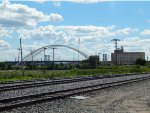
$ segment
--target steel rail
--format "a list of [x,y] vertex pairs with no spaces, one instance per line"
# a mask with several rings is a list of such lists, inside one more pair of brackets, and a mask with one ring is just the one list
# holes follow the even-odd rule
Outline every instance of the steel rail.
[[150,76],[146,77],[142,77],[133,79],[125,80],[118,81],[110,83],[106,83],[94,85],[82,87],[75,88],[71,89],[67,89],[63,90],[50,92],[46,93],[37,94],[33,95],[29,95],[17,97],[12,98],[2,99],[0,101],[1,104],[7,104],[5,105],[0,107],[0,112],[2,111],[6,111],[12,109],[24,106],[32,105],[34,104],[52,100],[63,98],[74,95],[78,94],[92,91],[102,89],[111,87],[116,86],[118,86],[124,84],[136,82],[148,79],[150,79]]
[[27,83],[12,85],[4,86],[0,86],[0,92],[8,91],[13,90],[23,89],[28,88],[38,87],[51,85],[64,84],[76,82],[87,81],[89,80],[102,79],[102,77],[94,77],[90,78],[83,78],[69,79],[58,80],[50,81],[35,82],[31,83]]
[[17,84],[13,85],[13,83],[11,86],[11,84],[4,86],[0,86],[0,92],[8,91],[13,90],[23,89],[28,88],[38,87],[51,85],[62,84],[77,82],[79,82],[91,80],[96,80],[105,78],[114,77],[120,77],[134,75],[132,74],[128,75],[120,75],[106,76],[107,77],[101,76],[96,76],[86,77],[80,78],[70,79],[66,79],[58,80],[60,79],[51,81],[44,80],[46,81],[41,81],[35,82],[37,81],[33,82],[35,81],[28,83],[29,82],[24,83],[22,82],[21,84]]

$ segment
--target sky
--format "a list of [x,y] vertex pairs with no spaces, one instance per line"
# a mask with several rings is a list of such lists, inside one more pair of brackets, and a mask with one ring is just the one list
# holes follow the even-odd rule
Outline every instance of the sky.
[[[111,54],[115,48],[114,46],[114,42],[110,41],[113,39],[119,39],[118,46],[119,47],[123,46],[126,53],[127,52],[145,52],[145,57],[150,59],[150,1],[125,1],[91,0],[39,0],[1,0],[0,3],[0,61],[11,61],[18,60],[20,56],[18,48],[19,48],[19,39],[22,38],[23,58],[27,55],[32,51],[44,46],[51,45],[64,45],[72,47],[78,49],[83,52],[90,56],[91,55],[97,55],[101,52],[100,57],[102,60],[102,54],[108,54],[108,60],[110,60]],[[55,60],[78,60],[78,55],[75,51],[64,47],[58,47],[55,51]],[[46,55],[49,55],[52,59],[52,49],[46,49]],[[43,59],[43,53],[39,54],[34,60],[39,60]],[[86,59],[81,55],[79,55],[80,60]]]

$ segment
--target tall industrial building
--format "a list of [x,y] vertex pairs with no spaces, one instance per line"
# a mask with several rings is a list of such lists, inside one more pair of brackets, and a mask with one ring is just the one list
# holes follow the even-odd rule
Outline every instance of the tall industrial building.
[[145,59],[145,52],[124,52],[124,50],[122,46],[121,49],[119,48],[116,50],[114,50],[114,53],[111,53],[111,61],[115,63],[117,60],[117,64],[126,65],[134,64],[135,62],[138,58]]

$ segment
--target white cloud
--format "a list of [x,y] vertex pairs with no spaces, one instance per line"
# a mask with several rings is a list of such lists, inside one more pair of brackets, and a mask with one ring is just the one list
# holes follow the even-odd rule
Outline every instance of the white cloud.
[[21,38],[26,39],[43,40],[47,40],[50,42],[48,43],[53,43],[57,44],[61,43],[70,44],[76,44],[78,42],[78,38],[80,38],[80,41],[83,42],[94,42],[102,40],[102,39],[112,37],[116,35],[117,34],[113,31],[115,27],[115,26],[102,27],[100,26],[52,26],[48,25],[50,26],[41,26],[31,30],[24,29],[20,30],[18,30],[18,34],[19,33]]
[[0,27],[0,37],[10,37],[10,35],[11,31],[9,31],[2,27]]
[[74,44],[78,42],[78,38],[80,38],[80,41],[83,42],[98,42],[106,40],[111,38],[111,40],[114,36],[121,35],[128,35],[132,33],[133,32],[137,31],[137,29],[126,28],[122,29],[116,29],[116,28],[113,24],[113,26],[102,27],[104,26],[54,26],[48,25],[50,26],[41,26],[31,30],[24,29],[20,30],[18,30],[18,32],[20,35],[24,35],[22,36],[24,37],[20,36],[24,39],[44,40],[49,40],[49,42],[54,43],[63,43]]
[[120,43],[120,45],[128,47],[133,47],[138,46],[142,43],[140,43],[140,38],[138,37],[128,37],[126,38],[118,43]]
[[72,37],[81,38],[81,40],[91,39],[93,40],[94,38],[96,42],[97,39],[101,39],[105,37],[110,37],[115,36],[115,33],[113,31],[115,27],[116,26],[101,27],[103,26],[57,26],[56,28],[57,30],[61,30],[66,33],[68,37]]
[[144,35],[150,35],[150,29],[147,29],[143,31],[139,34]]
[[52,12],[48,18],[50,21],[62,21],[63,19],[63,17],[61,15],[53,13]]
[[62,4],[58,1],[54,1],[56,2],[53,2],[53,5],[57,7],[58,7]]
[[96,3],[104,1],[108,1],[106,0],[66,0],[69,2],[82,3]]
[[96,3],[104,1],[109,1],[107,0],[28,0],[30,1],[34,1],[40,3],[46,2],[46,1],[59,2],[68,2],[81,3]]
[[53,43],[54,41],[58,43],[59,42],[64,42],[66,41],[65,37],[66,39],[65,33],[61,31],[56,32],[58,31],[56,31],[54,26],[44,26],[46,27],[41,26],[37,28],[32,30],[22,29],[23,30],[18,30],[18,34],[19,33],[21,38],[26,39],[42,40],[47,40],[50,42],[48,43]]
[[133,32],[137,32],[139,30],[130,28],[123,28],[125,29],[121,29],[116,32],[117,34],[122,35],[123,34],[124,35],[128,35]]
[[39,3],[43,3],[48,1],[53,2],[53,5],[57,7],[61,6],[61,2],[68,2],[77,3],[88,4],[92,4],[100,2],[106,1],[108,0],[28,0],[31,1]]
[[150,51],[150,45],[149,47],[150,39],[145,39],[138,37],[128,37],[126,38],[125,39],[120,41],[119,44],[119,45],[123,46],[126,52],[145,52],[146,56],[150,56],[149,49]]
[[52,13],[50,15],[46,15],[39,11],[34,8],[31,8],[25,5],[19,4],[11,4],[11,3],[7,1],[9,0],[4,0],[0,6],[0,12],[1,16],[0,17],[0,25],[6,27],[32,27],[36,26],[39,22],[50,21],[59,21],[63,20],[63,17],[61,15]]
[[[66,2],[79,3],[89,4],[102,2],[113,1],[125,1],[123,0],[26,0],[26,1],[30,1],[40,3],[49,2],[47,1],[54,2],[60,2],[58,3],[62,2]],[[128,1],[142,1],[140,0],[125,0]],[[16,0],[8,0],[11,1],[15,1],[16,3]],[[17,0],[19,1],[23,1],[25,0]],[[146,0],[148,1],[150,0]],[[141,12],[141,11],[140,10],[140,12]]]
[[42,3],[46,1],[47,0],[29,0],[32,1],[39,3]]
[[0,50],[9,49],[11,47],[9,43],[3,40],[0,40]]
[[[16,49],[11,48],[11,49],[4,50],[0,50],[0,54],[3,54],[3,57],[2,55],[0,61],[18,61],[18,54],[20,59],[20,55],[18,50]],[[24,51],[23,52],[24,54]]]

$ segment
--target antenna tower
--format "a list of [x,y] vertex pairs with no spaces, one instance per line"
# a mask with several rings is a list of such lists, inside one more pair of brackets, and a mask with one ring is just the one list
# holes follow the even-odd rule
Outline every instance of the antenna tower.
[[114,39],[110,41],[114,41],[115,46],[115,50],[116,49],[114,53],[115,53],[115,60],[116,68],[118,63],[117,60],[118,62],[117,57],[117,49],[118,41],[121,41],[118,39]]

